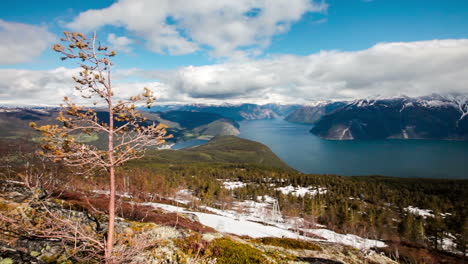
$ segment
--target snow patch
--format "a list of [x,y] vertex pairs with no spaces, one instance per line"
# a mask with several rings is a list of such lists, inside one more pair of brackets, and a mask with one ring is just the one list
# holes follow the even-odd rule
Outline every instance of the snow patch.
[[293,195],[298,197],[302,197],[306,195],[307,194],[312,195],[323,194],[327,193],[327,188],[308,186],[310,187],[300,187],[302,186],[293,187],[292,185],[288,185],[290,186],[276,188],[276,190],[280,191],[284,194],[286,195],[291,193]]
[[223,183],[223,187],[226,189],[231,190],[239,188],[245,187],[247,184],[240,181],[224,181]]
[[406,130],[407,129],[402,129],[402,134],[404,139],[408,139],[409,137],[408,138],[408,134]]
[[381,241],[363,238],[356,235],[350,234],[340,234],[330,230],[326,229],[309,229],[306,231],[324,238],[330,242],[339,243],[352,246],[362,250],[367,249],[374,247],[386,247],[385,243]]
[[[218,214],[203,213],[192,211],[183,208],[165,204],[153,203],[142,203],[144,205],[162,209],[171,212],[195,214],[202,224],[213,228],[221,232],[234,234],[241,236],[249,236],[254,238],[265,237],[277,237],[292,238],[313,241],[324,241],[320,239],[315,239],[303,236],[290,230],[292,227],[287,224],[270,222],[266,225],[248,220],[246,217],[233,217],[232,212],[206,207],[203,208]],[[325,241],[352,246],[362,250],[374,247],[386,247],[385,243],[381,241],[368,239],[350,234],[340,234],[327,229],[300,229],[303,231],[317,235],[326,239]]]
[[407,206],[409,207],[404,208],[404,210],[410,213],[421,216],[424,218],[429,217],[434,217],[432,210],[426,209],[422,209],[415,207],[411,206]]
[[0,109],[0,113],[8,113],[15,112],[19,112],[22,110],[18,109]]

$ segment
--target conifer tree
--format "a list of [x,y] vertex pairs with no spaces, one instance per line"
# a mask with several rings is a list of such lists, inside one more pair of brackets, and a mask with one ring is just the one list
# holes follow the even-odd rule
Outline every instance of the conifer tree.
[[[107,173],[109,180],[108,231],[104,250],[106,263],[112,263],[112,257],[114,230],[116,185],[115,170],[118,166],[130,160],[142,157],[147,146],[162,144],[167,139],[166,128],[163,124],[150,124],[137,109],[138,104],[144,104],[150,108],[155,99],[153,92],[145,87],[142,94],[131,97],[127,100],[120,99],[113,86],[111,77],[112,57],[116,56],[116,51],[108,51],[108,47],[97,44],[96,33],[90,39],[81,33],[64,32],[64,36],[61,40],[64,44],[55,44],[52,49],[61,54],[61,60],[78,60],[81,68],[78,76],[72,77],[76,84],[75,88],[83,98],[91,100],[89,104],[102,108],[109,116],[99,117],[95,107],[80,106],[72,102],[69,98],[65,97],[57,119],[62,125],[46,125],[39,127],[31,122],[31,126],[42,133],[43,150],[41,154],[57,162],[61,162],[68,166],[93,169],[98,168],[103,170]],[[104,135],[108,147],[102,148],[78,141],[75,136],[80,133]]]

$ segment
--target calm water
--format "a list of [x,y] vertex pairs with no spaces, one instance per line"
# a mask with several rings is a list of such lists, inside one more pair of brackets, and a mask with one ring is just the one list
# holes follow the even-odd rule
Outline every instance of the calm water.
[[336,174],[349,176],[354,175],[381,175],[407,177],[455,178],[468,178],[468,142],[420,140],[371,140],[349,141],[335,141],[325,140],[308,133],[312,125],[295,124],[280,120],[241,121],[241,137],[261,142],[271,148],[277,155],[291,166],[305,173]]

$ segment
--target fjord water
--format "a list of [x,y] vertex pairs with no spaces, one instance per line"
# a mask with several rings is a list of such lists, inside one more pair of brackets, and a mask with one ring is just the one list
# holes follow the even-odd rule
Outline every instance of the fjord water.
[[369,140],[335,141],[322,139],[310,133],[311,125],[290,123],[279,119],[265,120],[244,121],[240,123],[240,137],[260,142],[268,146],[283,160],[296,169],[305,173],[334,174],[349,176],[356,175],[379,175],[403,177],[444,178],[468,179],[468,142],[454,141],[414,140]]

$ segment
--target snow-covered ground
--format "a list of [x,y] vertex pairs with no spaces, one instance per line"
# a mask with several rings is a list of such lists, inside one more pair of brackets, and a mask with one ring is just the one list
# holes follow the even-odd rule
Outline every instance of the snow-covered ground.
[[[410,206],[404,208],[404,210],[410,213],[421,216],[424,218],[430,217],[434,217],[434,213],[432,210],[428,209],[421,209],[416,207]],[[442,218],[445,218],[452,215],[451,213],[440,213],[440,216],[442,216]]]
[[193,201],[197,200],[201,200],[199,198],[193,195],[192,191],[191,191],[187,189],[181,189],[177,191],[173,197],[169,197],[169,199],[182,204],[188,204]]
[[224,181],[223,184],[224,188],[230,190],[236,189],[238,188],[245,187],[247,184],[243,182],[239,181]]
[[[228,210],[224,211],[209,207],[202,207],[205,209],[214,213],[206,213],[191,211],[183,208],[165,204],[155,203],[143,203],[146,205],[165,210],[170,212],[187,213],[193,214],[197,216],[202,224],[213,228],[221,232],[249,236],[254,238],[263,237],[281,237],[320,241],[325,241],[344,244],[355,247],[359,249],[368,249],[372,247],[386,247],[385,243],[377,240],[372,240],[349,234],[340,234],[327,229],[302,229],[300,230],[317,235],[326,239],[320,240],[302,236],[295,232],[290,230],[293,226],[287,223],[282,223],[271,221],[264,221],[265,218],[255,214],[250,208],[246,214],[240,214],[237,212]],[[251,201],[245,201],[256,208],[266,207],[268,204],[267,202],[263,203]],[[264,198],[264,200],[273,199],[270,197]],[[266,224],[259,223],[260,220]]]
[[450,252],[457,253],[462,253],[458,251],[456,249],[456,243],[454,242],[455,238],[452,234],[448,233],[445,233],[446,237],[442,239],[442,241],[441,245],[443,250]]
[[311,195],[324,194],[327,192],[327,188],[308,186],[310,187],[300,187],[302,186],[293,187],[292,185],[288,185],[290,186],[276,188],[276,190],[281,191],[282,193],[286,195],[291,193],[292,195],[297,196],[304,196],[307,194]]
[[404,209],[404,210],[410,213],[421,216],[424,218],[429,217],[434,217],[432,210],[426,209],[421,209],[417,207],[409,206]]

